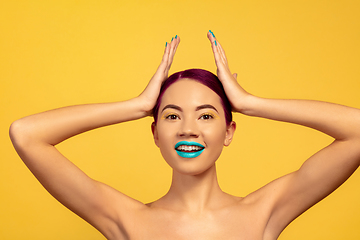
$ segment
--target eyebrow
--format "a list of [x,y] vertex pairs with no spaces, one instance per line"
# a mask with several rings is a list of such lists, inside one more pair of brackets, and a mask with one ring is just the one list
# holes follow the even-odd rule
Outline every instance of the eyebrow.
[[161,112],[162,112],[166,109],[168,108],[172,108],[178,110],[182,112],[182,108],[176,105],[172,104],[169,104],[167,105],[163,108]]
[[209,108],[214,110],[218,113],[217,109],[213,106],[209,104],[203,104],[205,105],[201,105],[196,108],[196,111],[203,109],[205,109]]
[[[199,111],[200,110],[209,108],[214,110],[218,113],[217,109],[213,106],[209,104],[203,104],[205,105],[201,105],[197,107],[196,107],[195,111]],[[161,112],[163,112],[165,109],[170,108],[177,110],[182,112],[183,111],[182,108],[176,105],[172,104],[169,104],[167,105],[163,108]]]

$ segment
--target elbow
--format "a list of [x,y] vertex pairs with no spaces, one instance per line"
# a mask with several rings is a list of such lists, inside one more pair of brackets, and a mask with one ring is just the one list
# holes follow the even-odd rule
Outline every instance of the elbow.
[[14,121],[11,125],[9,131],[9,135],[12,142],[16,150],[22,146],[26,145],[29,141],[30,143],[30,136],[27,125],[23,119],[21,119]]

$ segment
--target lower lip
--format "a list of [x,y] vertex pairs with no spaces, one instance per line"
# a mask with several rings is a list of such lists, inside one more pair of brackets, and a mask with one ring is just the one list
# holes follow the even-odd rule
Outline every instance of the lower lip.
[[203,148],[202,150],[194,152],[187,152],[176,150],[177,154],[181,157],[186,158],[194,158],[199,156],[204,150]]

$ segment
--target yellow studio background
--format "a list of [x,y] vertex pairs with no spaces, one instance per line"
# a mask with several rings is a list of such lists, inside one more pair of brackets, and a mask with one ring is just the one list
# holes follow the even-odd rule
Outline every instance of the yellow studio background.
[[[177,34],[182,39],[171,70],[171,73],[189,68],[204,68],[215,73],[216,69],[206,34],[210,28],[226,50],[231,69],[239,74],[238,79],[247,91],[263,97],[313,99],[334,102],[360,108],[360,67],[360,1],[334,1],[237,1],[233,0],[213,1],[139,1],[19,1],[0,1],[0,93],[1,99],[0,138],[1,150],[0,173],[0,239],[8,240],[13,239],[77,239],[105,239],[95,229],[61,205],[45,191],[18,157],[9,140],[8,129],[12,121],[27,115],[68,105],[125,100],[138,95],[146,85],[160,62],[166,42]],[[62,152],[89,175],[114,187],[126,194],[143,202],[153,201],[166,193],[170,184],[171,172],[153,142],[150,127],[152,119],[148,118],[96,130],[75,137],[59,145]],[[224,152],[218,163],[219,181],[224,190],[235,195],[244,196],[274,179],[297,169],[311,155],[331,142],[330,138],[313,130],[298,126],[238,115],[234,116],[238,127],[234,141]],[[360,239],[360,174],[358,170],[342,187],[290,224],[279,240]]]

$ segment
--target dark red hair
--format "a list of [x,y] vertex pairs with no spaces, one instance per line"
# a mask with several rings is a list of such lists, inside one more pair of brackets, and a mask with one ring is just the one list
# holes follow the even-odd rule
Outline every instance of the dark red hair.
[[162,98],[163,95],[167,88],[177,81],[181,79],[190,79],[198,82],[208,87],[213,91],[220,97],[221,101],[224,111],[227,125],[231,124],[232,118],[231,106],[223,88],[223,87],[220,81],[217,76],[210,72],[202,69],[189,69],[183,71],[172,74],[163,84],[161,88],[159,96],[156,104],[153,110],[153,115],[155,123],[157,122],[158,113]]

